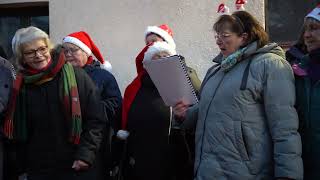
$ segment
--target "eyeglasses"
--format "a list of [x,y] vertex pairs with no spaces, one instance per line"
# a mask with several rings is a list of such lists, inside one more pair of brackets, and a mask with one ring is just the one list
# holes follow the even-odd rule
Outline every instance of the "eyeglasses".
[[38,52],[42,55],[46,54],[48,52],[48,48],[47,46],[43,46],[41,47],[37,48],[39,49],[30,50],[23,52],[24,56],[28,58],[32,58],[36,56]]
[[216,33],[218,34],[214,34],[216,35],[214,36],[216,40],[219,39],[225,39],[231,36],[233,34],[229,33]]
[[70,54],[74,55],[81,49],[77,48],[74,48],[62,47],[64,49],[64,53],[66,54],[70,53]]

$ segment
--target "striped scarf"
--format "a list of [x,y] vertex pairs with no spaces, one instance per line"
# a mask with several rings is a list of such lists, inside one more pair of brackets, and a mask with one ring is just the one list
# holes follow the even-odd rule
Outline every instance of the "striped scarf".
[[10,102],[4,118],[3,130],[4,134],[8,139],[20,141],[27,141],[27,129],[26,106],[26,91],[25,84],[31,84],[41,86],[43,83],[51,81],[56,75],[58,73],[62,70],[63,92],[62,102],[65,107],[66,119],[71,120],[71,124],[70,141],[74,144],[79,144],[82,127],[82,121],[80,105],[79,97],[75,75],[74,70],[71,64],[65,62],[63,53],[60,54],[58,61],[54,61],[48,69],[44,71],[34,75],[23,75],[19,73],[14,83],[10,99]]

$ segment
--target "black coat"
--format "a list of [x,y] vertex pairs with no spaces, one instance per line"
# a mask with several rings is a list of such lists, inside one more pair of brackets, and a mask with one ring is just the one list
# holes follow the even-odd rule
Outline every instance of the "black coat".
[[[103,109],[100,102],[100,97],[96,88],[91,78],[87,75],[85,71],[79,68],[74,68],[79,94],[82,117],[82,133],[79,145],[74,145],[69,142],[68,138],[70,134],[70,129],[71,125],[64,115],[64,106],[61,101],[62,85],[62,75],[61,71],[50,81],[38,86],[30,84],[26,85],[27,121],[27,125],[28,137],[27,142],[15,143],[13,148],[16,152],[18,168],[21,172],[27,172],[27,174],[37,176],[41,174],[45,174],[49,177],[65,173],[70,174],[74,173],[71,168],[74,160],[82,160],[93,166],[95,161],[96,153],[100,145],[102,138],[102,131],[106,123],[103,114]],[[94,177],[93,173],[90,177]],[[76,177],[80,178],[81,176]]]
[[171,169],[172,159],[170,156],[169,131],[170,119],[170,109],[164,103],[156,88],[147,74],[142,79],[142,85],[137,94],[128,113],[128,128],[130,135],[128,138],[128,160],[127,179],[148,180],[146,179],[161,180],[165,180],[171,178]]
[[109,172],[113,166],[112,161],[113,157],[111,153],[111,140],[114,133],[115,123],[120,121],[120,115],[122,103],[122,98],[120,90],[116,80],[114,76],[108,71],[100,67],[100,63],[94,60],[93,63],[89,65],[84,66],[84,70],[86,71],[96,85],[101,98],[101,102],[104,110],[104,116],[107,121],[104,133],[103,138],[99,152],[97,155],[97,163],[99,167],[102,179],[106,179],[110,176]]

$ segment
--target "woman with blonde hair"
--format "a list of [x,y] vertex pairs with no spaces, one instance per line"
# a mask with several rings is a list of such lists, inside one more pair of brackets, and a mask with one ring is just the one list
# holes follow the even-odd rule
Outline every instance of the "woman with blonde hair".
[[103,117],[103,112],[96,89],[95,85],[84,71],[78,68],[74,68],[71,64],[65,63],[65,58],[60,48],[54,49],[47,34],[43,31],[35,27],[26,27],[18,30],[15,35],[12,41],[12,46],[15,60],[18,67],[18,74],[13,86],[13,92],[11,96],[10,103],[3,122],[3,133],[13,147],[17,163],[15,169],[20,173],[26,173],[28,180],[53,179],[64,179],[73,180],[95,178],[96,174],[94,166],[96,152],[102,139],[102,130],[105,125]]

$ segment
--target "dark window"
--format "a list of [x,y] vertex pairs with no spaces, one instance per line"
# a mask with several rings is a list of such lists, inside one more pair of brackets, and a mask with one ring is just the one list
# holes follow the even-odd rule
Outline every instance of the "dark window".
[[11,42],[14,35],[16,31],[20,28],[31,26],[35,26],[43,30],[49,34],[49,15],[48,2],[38,2],[34,3],[28,3],[6,4],[0,4],[0,45],[3,49],[8,58],[12,56]]
[[314,8],[320,3],[320,0],[265,0],[266,4],[266,29],[270,36],[271,41],[277,42],[284,45],[289,45],[298,39],[305,16]]

